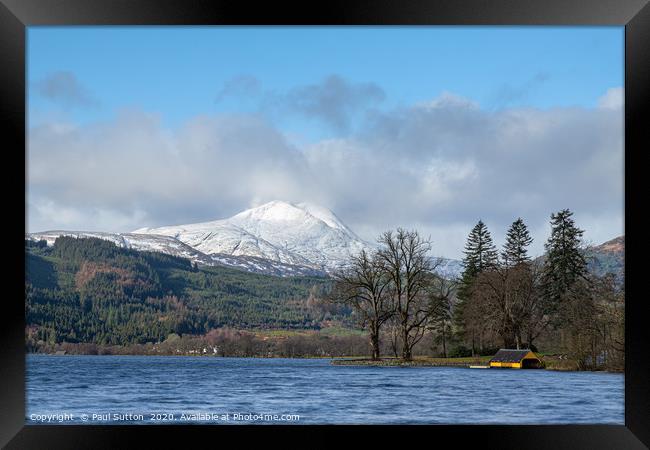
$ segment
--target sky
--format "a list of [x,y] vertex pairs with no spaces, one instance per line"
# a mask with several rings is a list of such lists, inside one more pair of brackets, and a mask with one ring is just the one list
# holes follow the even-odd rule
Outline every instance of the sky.
[[329,208],[362,238],[373,242],[382,231],[400,226],[417,230],[432,241],[434,254],[459,259],[468,233],[479,219],[486,223],[497,245],[502,245],[508,226],[519,216],[526,222],[534,239],[530,253],[541,254],[550,230],[550,214],[564,208],[571,209],[587,243],[597,244],[623,234],[623,125],[624,27],[449,27],[29,27],[27,37],[27,232],[56,229],[125,232],[140,228],[215,220],[272,200],[315,203]]

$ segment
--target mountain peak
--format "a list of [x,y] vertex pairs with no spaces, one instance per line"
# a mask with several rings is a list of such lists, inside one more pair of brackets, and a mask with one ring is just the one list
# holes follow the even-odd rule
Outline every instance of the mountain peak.
[[314,219],[323,223],[331,228],[349,232],[349,230],[337,216],[332,211],[325,207],[307,202],[293,203],[280,200],[273,200],[262,205],[242,211],[231,218],[233,220],[259,220],[275,222],[306,221],[304,220]]
[[207,255],[218,254],[255,257],[288,264],[306,266],[321,270],[329,271],[340,267],[351,255],[372,246],[355,235],[332,211],[324,207],[305,202],[295,203],[279,200],[275,200],[243,211],[229,218],[207,222],[183,225],[141,229],[136,232],[170,236],[191,247]]
[[304,214],[304,211],[293,204],[288,202],[277,200],[273,200],[262,205],[245,210],[235,215],[230,219],[241,218],[253,218],[262,220],[283,221],[295,218],[297,216]]

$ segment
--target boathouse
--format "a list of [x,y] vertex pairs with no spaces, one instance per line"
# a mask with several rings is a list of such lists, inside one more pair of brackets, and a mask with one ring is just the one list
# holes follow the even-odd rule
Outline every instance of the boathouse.
[[489,362],[490,367],[500,367],[522,369],[542,368],[543,366],[541,360],[529,349],[518,350],[506,349],[500,349],[496,354]]

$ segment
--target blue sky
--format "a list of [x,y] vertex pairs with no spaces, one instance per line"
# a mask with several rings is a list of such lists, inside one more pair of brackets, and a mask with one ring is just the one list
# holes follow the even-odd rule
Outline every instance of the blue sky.
[[[550,213],[566,206],[575,210],[589,239],[597,242],[623,234],[623,195],[622,92],[624,76],[624,27],[37,27],[29,27],[27,49],[29,152],[28,226],[31,231],[58,228],[114,231],[221,218],[264,200],[310,201],[328,206],[368,240],[383,228],[401,225],[422,228],[445,243],[440,252],[458,258],[466,234],[478,218],[492,224],[496,238],[520,214],[540,236],[535,245],[540,252]],[[113,165],[121,181],[102,178]],[[378,162],[373,173],[361,173],[365,188],[359,185],[359,172]],[[420,193],[411,203],[402,201],[408,190]],[[341,174],[346,173],[358,183],[349,185]],[[407,180],[391,186],[385,178]],[[383,204],[371,197],[384,194]],[[499,206],[485,206],[498,197]],[[123,169],[127,159],[134,172]],[[512,173],[529,171],[520,179]]]
[[[98,103],[94,107],[65,111],[77,122],[111,118],[120,108],[135,107],[159,113],[165,125],[175,127],[197,114],[256,110],[257,106],[251,99],[231,98],[215,101],[225,82],[242,75],[254,77],[263,91],[284,92],[297,85],[306,85],[336,74],[355,82],[372,82],[385,91],[385,97],[378,107],[387,108],[428,100],[446,91],[470,98],[488,110],[522,105],[543,108],[562,106],[593,106],[607,88],[623,85],[624,69],[623,64],[624,32],[622,27],[343,27],[324,28],[300,27],[210,27],[198,28],[176,27],[31,27],[28,31],[28,80],[35,83],[58,71],[70,71]],[[38,120],[37,114],[56,113],[59,105],[38,95],[29,95],[31,119]],[[281,120],[281,126],[314,132],[318,125],[294,116]]]

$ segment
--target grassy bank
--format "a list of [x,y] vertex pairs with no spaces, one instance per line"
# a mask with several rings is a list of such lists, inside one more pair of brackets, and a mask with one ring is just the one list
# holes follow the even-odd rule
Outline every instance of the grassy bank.
[[[332,364],[336,365],[357,366],[415,367],[468,367],[474,365],[484,366],[489,365],[489,361],[492,357],[488,356],[449,358],[437,358],[433,357],[419,356],[408,362],[401,359],[393,357],[385,357],[378,361],[374,361],[365,357],[349,357],[339,358],[332,360]],[[546,370],[567,371],[578,371],[578,366],[576,361],[568,359],[561,359],[556,356],[547,356],[539,355]]]
[[387,357],[377,361],[374,361],[368,358],[338,358],[333,360],[331,364],[338,365],[363,366],[385,366],[408,367],[414,366],[433,367],[468,367],[471,365],[487,365],[492,356],[467,357],[451,358],[439,358],[422,356],[414,357],[412,361],[405,361],[399,358],[391,357]]

